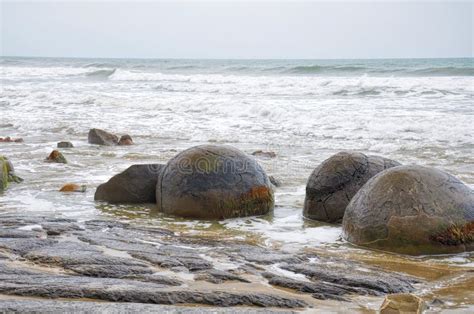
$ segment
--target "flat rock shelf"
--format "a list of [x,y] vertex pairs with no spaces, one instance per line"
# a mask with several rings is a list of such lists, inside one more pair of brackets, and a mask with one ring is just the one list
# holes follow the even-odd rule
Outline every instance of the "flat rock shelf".
[[180,236],[169,230],[110,220],[93,220],[80,222],[73,219],[54,218],[1,214],[0,219],[0,310],[22,311],[65,309],[73,311],[77,309],[99,312],[130,311],[171,311],[177,307],[185,313],[194,311],[192,305],[200,305],[200,312],[244,312],[251,309],[258,313],[260,308],[267,308],[279,312],[292,312],[318,307],[318,300],[347,301],[358,296],[382,296],[389,293],[412,292],[422,280],[403,274],[386,271],[374,266],[358,265],[357,262],[300,251],[292,253],[243,243],[205,239],[189,236]]

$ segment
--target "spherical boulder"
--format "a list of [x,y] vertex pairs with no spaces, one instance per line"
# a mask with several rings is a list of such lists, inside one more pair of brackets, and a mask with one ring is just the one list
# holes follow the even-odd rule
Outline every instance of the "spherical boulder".
[[352,198],[363,185],[372,177],[383,170],[400,165],[398,162],[383,157],[367,155],[361,153],[351,152],[340,152],[327,159],[313,171],[308,180],[303,214],[307,218],[332,223],[340,222],[343,218],[346,207]]
[[274,197],[269,179],[259,164],[252,158],[235,148],[228,146],[203,145],[190,148],[182,152],[169,161],[159,175],[156,191],[157,211],[187,218],[210,219],[222,219],[267,214],[274,206]]
[[347,206],[343,221],[343,234],[345,239],[355,244],[383,250],[412,255],[454,253],[474,250],[474,191],[453,176],[436,169],[419,166],[399,166],[384,171],[373,177],[360,189]]

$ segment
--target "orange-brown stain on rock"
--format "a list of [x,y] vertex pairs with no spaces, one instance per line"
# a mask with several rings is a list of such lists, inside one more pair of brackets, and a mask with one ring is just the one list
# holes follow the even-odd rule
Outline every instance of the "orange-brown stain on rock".
[[249,197],[250,198],[271,199],[271,192],[269,188],[265,186],[258,186],[256,187],[252,187],[250,191],[245,196],[244,194],[243,198]]
[[473,221],[463,225],[452,225],[445,230],[431,237],[431,240],[441,243],[445,245],[453,245],[470,244],[474,242],[474,221]]

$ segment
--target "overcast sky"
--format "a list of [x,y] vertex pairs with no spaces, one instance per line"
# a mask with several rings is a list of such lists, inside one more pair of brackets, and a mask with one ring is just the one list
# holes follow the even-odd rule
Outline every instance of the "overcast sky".
[[473,57],[473,2],[456,3],[404,2],[331,2],[245,2],[241,1],[209,2],[194,1],[152,2],[37,2],[17,2],[1,0],[1,54],[5,56],[120,57],[147,58],[346,58]]

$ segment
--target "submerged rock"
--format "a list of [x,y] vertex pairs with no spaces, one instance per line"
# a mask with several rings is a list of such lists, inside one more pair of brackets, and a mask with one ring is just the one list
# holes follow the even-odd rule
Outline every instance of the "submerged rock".
[[121,173],[114,176],[107,182],[98,186],[94,198],[95,200],[106,201],[112,203],[156,203],[156,189],[158,174],[164,166],[160,164],[144,164],[142,165],[133,165]]
[[123,135],[122,137],[121,135],[120,141],[119,139],[118,145],[132,145],[134,144],[132,138],[128,135]]
[[63,192],[86,192],[87,187],[84,185],[70,184],[66,184],[58,191]]
[[398,162],[385,158],[377,156],[368,156],[361,153],[349,152],[340,152],[327,159],[313,171],[308,180],[306,188],[306,195],[303,214],[306,218],[333,223],[342,221],[346,207],[352,198],[363,185],[372,177],[383,170],[400,165]]
[[119,140],[117,136],[100,129],[99,129],[94,128],[89,131],[88,138],[88,142],[91,144],[104,145],[108,146],[117,145]]
[[356,244],[384,250],[413,255],[426,254],[439,254],[472,251],[474,247],[474,191],[452,176],[436,169],[417,166],[399,166],[385,171],[372,178],[353,198],[347,207],[343,222],[343,231],[345,239]]
[[53,150],[50,154],[45,160],[49,162],[62,163],[66,164],[67,162],[66,158],[64,157],[62,153],[57,150]]
[[58,148],[72,148],[74,147],[72,143],[67,141],[60,141],[62,142],[58,142],[57,145]]
[[269,179],[272,184],[276,187],[280,187],[282,184],[282,183],[279,179],[274,177],[275,176],[269,176]]
[[384,301],[380,309],[380,314],[393,314],[412,313],[421,314],[426,308],[426,303],[420,298],[412,294],[406,293],[400,294],[393,294],[386,296]]
[[1,138],[0,136],[0,142],[8,143],[12,143],[12,142],[16,143],[20,143],[24,142],[23,138],[18,138],[14,139],[10,137]]
[[273,193],[270,182],[265,172],[256,161],[235,148],[228,146],[203,145],[190,148],[179,154],[168,162],[159,176],[156,191],[157,211],[184,217],[204,219],[221,219],[265,214],[272,210],[274,205]]
[[276,153],[271,151],[266,151],[259,150],[255,151],[251,154],[254,156],[266,158],[274,158],[276,157]]

